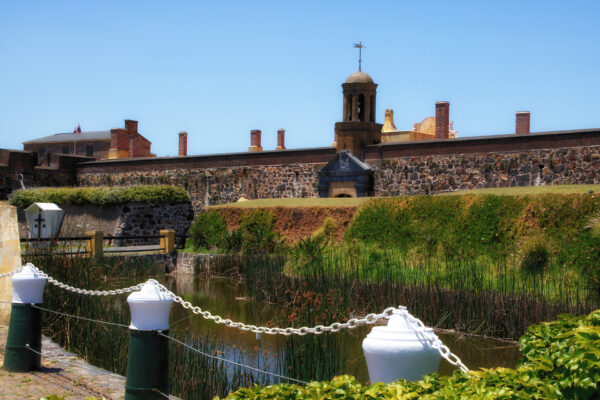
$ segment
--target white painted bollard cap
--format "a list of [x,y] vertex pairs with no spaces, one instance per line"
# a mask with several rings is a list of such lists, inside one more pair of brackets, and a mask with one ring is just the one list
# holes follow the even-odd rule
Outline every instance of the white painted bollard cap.
[[417,329],[410,323],[407,310],[396,310],[391,315],[387,326],[374,327],[363,341],[363,349],[367,363],[371,383],[380,382],[389,383],[401,378],[412,381],[420,380],[423,375],[437,371],[441,358],[439,351],[433,347],[433,343],[439,340],[431,328],[423,328]]
[[12,275],[13,296],[12,303],[41,304],[43,300],[43,295],[46,282],[46,278],[42,276],[32,263],[28,263],[22,267],[21,271]]
[[150,330],[165,330],[169,329],[169,314],[173,299],[171,295],[161,291],[157,285],[153,283],[147,282],[142,286],[141,290],[130,294],[127,299],[130,308],[131,316],[131,320],[130,329],[147,331]]

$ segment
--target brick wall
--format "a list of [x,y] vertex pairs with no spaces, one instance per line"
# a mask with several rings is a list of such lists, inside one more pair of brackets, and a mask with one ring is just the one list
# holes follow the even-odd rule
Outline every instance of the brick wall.
[[38,157],[36,153],[32,152],[14,150],[0,149],[0,199],[3,200],[13,191],[21,188],[21,182],[27,187],[52,186],[72,186],[76,184],[76,170],[75,165],[77,162],[94,160],[92,158],[79,156],[47,153],[38,166]]
[[79,156],[87,156],[87,146],[93,146],[93,157],[97,159],[103,159],[107,158],[111,142],[108,140],[98,140],[94,141],[80,141],[76,142],[50,143],[44,144],[32,143],[24,144],[24,151],[39,153],[40,147],[44,147],[46,155],[50,153],[65,154],[63,150],[67,150],[67,154],[73,155],[73,149],[75,144],[77,148],[75,154]]

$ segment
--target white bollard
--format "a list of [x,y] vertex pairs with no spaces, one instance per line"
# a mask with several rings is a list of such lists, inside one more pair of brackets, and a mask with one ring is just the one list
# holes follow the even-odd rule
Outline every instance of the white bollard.
[[169,346],[168,339],[159,333],[168,334],[169,324],[169,314],[173,300],[172,296],[159,290],[158,285],[148,282],[142,286],[140,291],[131,293],[127,300],[130,308],[131,316],[129,349],[125,393],[125,400],[148,400],[161,399],[163,393],[169,393],[168,358],[168,350]]
[[43,294],[45,286],[47,280],[39,274],[32,263],[27,263],[21,270],[19,273],[15,273],[12,277],[13,293],[13,298],[12,303],[35,304],[41,304],[43,300]]
[[145,283],[139,291],[131,293],[127,299],[131,313],[131,322],[130,329],[145,331],[160,330],[169,330],[169,314],[173,301],[172,296],[160,291],[159,287],[152,283]]
[[439,350],[431,346],[438,338],[431,328],[426,328],[421,332],[412,328],[405,310],[397,310],[391,315],[387,326],[374,327],[364,340],[362,345],[368,368],[371,383],[379,382],[390,383],[401,378],[411,381],[416,381],[422,379],[423,375],[438,371],[441,356]]
[[19,372],[26,372],[38,369],[40,365],[41,339],[41,310],[33,305],[42,303],[45,285],[47,280],[36,270],[33,264],[29,263],[12,276],[13,295],[10,322],[4,360],[4,368],[10,371]]

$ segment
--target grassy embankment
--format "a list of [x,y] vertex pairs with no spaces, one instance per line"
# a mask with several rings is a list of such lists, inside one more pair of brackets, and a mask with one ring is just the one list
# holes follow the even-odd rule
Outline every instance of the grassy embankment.
[[[207,207],[208,209],[231,208],[259,208],[282,207],[353,207],[361,205],[372,198],[365,197],[361,198],[305,198],[265,199],[249,200]],[[600,193],[600,184],[591,184],[587,185],[561,185],[522,187],[490,188],[442,193],[437,196],[456,195],[486,194],[495,195],[528,195],[552,193],[558,194],[588,193],[591,191],[595,193]]]
[[[407,304],[430,324],[467,331],[517,338],[529,324],[549,319],[562,312],[585,313],[599,306],[600,290],[600,196],[592,194],[600,185],[498,189],[494,191],[510,195],[478,194],[478,190],[453,196],[418,196],[368,199],[357,209],[341,241],[329,240],[322,232],[284,247],[286,262],[285,269],[273,262],[251,267],[253,277],[246,273],[250,289],[256,288],[255,297],[270,301],[287,301],[283,293],[303,290],[293,277],[302,277],[315,294],[326,295],[328,289],[339,290],[346,299],[343,307],[356,312],[367,311],[393,304]],[[263,211],[279,210],[288,200],[271,200],[272,208],[257,207]],[[312,199],[313,204],[325,204],[322,199]],[[527,190],[535,194],[523,195]],[[542,189],[548,193],[537,194]]]

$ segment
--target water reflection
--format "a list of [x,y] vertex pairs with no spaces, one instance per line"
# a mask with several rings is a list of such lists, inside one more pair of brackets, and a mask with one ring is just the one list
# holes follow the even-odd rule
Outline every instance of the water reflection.
[[[182,276],[169,276],[164,278],[163,283],[171,290],[193,304],[222,317],[259,326],[265,326],[282,312],[282,305],[259,303],[245,297],[246,293],[245,283],[223,279],[211,279]],[[223,326],[195,315],[181,307],[173,307],[171,315],[171,330],[175,333],[187,332],[199,336],[208,334],[217,338],[226,348],[224,356],[231,359],[242,350],[245,363],[275,372],[273,365],[258,365],[265,357],[258,357],[259,353],[267,353],[281,357],[283,338],[263,334],[259,341],[254,334]],[[442,341],[471,369],[498,367],[514,367],[520,356],[517,344],[485,338],[446,332],[436,332]],[[349,361],[344,372],[355,376],[361,381],[365,382],[369,379],[366,364],[362,351],[362,341],[371,328],[361,327],[350,332]],[[442,375],[449,375],[455,368],[443,359],[439,371]]]

